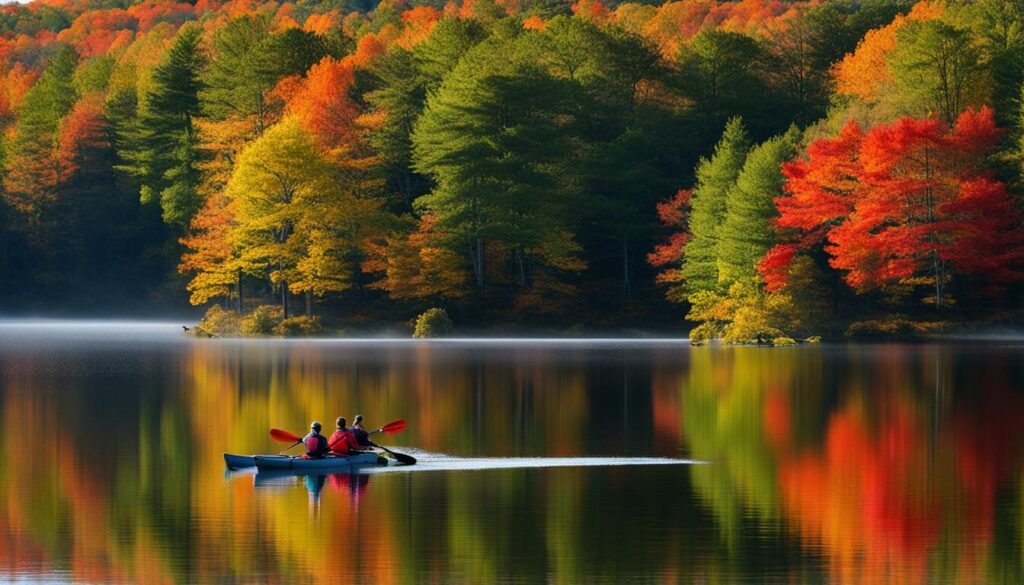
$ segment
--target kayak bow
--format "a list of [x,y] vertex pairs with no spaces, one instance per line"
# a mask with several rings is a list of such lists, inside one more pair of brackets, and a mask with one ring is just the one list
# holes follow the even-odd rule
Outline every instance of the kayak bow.
[[254,456],[247,456],[225,453],[224,456],[226,466],[232,470],[250,468],[255,466]]

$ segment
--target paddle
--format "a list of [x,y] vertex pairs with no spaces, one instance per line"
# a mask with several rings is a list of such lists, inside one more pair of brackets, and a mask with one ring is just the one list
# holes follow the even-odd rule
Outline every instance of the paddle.
[[413,465],[418,461],[413,457],[406,454],[396,452],[379,445],[375,445],[386,452],[390,454],[400,463],[407,465]]
[[380,432],[387,434],[397,433],[403,431],[407,426],[406,421],[399,419],[386,424],[380,428],[369,433],[370,435]]
[[281,455],[287,451],[302,442],[302,438],[284,430],[276,429],[271,429],[270,434],[273,439],[282,442],[288,442],[293,443],[277,454]]
[[[382,432],[386,434],[397,433],[402,431],[406,428],[407,424],[404,420],[399,419],[388,423],[376,430],[367,434],[371,435],[375,433]],[[417,460],[412,456],[396,452],[377,444],[372,444],[383,450],[391,455],[400,463],[407,465],[411,465],[415,464]]]

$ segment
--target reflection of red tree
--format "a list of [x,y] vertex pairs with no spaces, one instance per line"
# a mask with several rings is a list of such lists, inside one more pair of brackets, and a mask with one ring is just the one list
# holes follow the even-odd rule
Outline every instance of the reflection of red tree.
[[928,461],[927,427],[916,419],[910,407],[892,403],[883,408],[876,428],[870,428],[858,407],[848,407],[830,419],[824,453],[802,455],[790,461],[782,460],[779,473],[784,508],[806,540],[822,547],[839,582],[918,581],[925,577],[930,549],[938,542],[942,519],[942,511]]
[[790,413],[785,394],[781,392],[770,392],[765,395],[763,421],[765,432],[769,441],[777,450],[784,451],[789,443],[791,432],[791,424]]
[[667,374],[660,376],[656,374],[652,382],[652,415],[654,431],[654,436],[656,443],[655,448],[658,453],[673,453],[681,443],[682,427],[678,376]]
[[1016,426],[1024,412],[1024,401],[1009,391],[1005,379],[979,385],[988,389],[953,406],[950,423],[935,422],[930,408],[918,409],[919,403],[898,394],[873,397],[870,401],[853,397],[829,420],[821,453],[811,450],[791,455],[788,449],[789,402],[768,394],[764,408],[765,431],[779,458],[779,478],[784,513],[808,545],[821,548],[837,583],[928,583],[931,557],[941,552],[943,570],[956,569],[958,582],[984,582],[985,560],[994,534],[995,498],[998,489],[1016,476],[1022,455]]

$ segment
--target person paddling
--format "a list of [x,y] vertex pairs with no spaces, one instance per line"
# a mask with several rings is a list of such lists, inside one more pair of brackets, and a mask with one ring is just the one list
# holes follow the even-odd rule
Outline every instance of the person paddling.
[[361,414],[355,417],[352,429],[352,433],[359,448],[376,447],[376,446],[369,438],[369,434],[365,429],[362,422],[363,418]]
[[339,417],[336,422],[337,428],[329,440],[329,446],[332,453],[338,455],[346,455],[351,451],[358,450],[359,446],[353,434],[352,430],[346,427],[346,419],[343,417]]
[[306,457],[317,459],[322,458],[328,453],[328,443],[326,439],[320,432],[322,426],[320,422],[316,421],[311,423],[311,432],[303,438],[303,442],[306,449]]

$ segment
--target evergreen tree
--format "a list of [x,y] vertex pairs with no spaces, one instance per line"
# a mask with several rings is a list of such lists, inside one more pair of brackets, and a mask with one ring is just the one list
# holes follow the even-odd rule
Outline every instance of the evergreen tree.
[[445,18],[438,21],[427,40],[413,48],[413,55],[422,85],[429,91],[436,89],[444,77],[452,71],[467,52],[488,37],[488,31],[476,20],[456,18]]
[[734,185],[744,163],[749,146],[749,138],[740,118],[733,118],[728,122],[711,158],[701,159],[696,171],[697,182],[692,195],[690,220],[691,240],[685,245],[682,272],[688,291],[692,294],[702,291],[713,291],[719,289],[719,274],[717,258],[720,227],[725,220],[727,195]]
[[680,75],[679,90],[694,102],[694,109],[704,127],[704,132],[715,132],[729,117],[738,116],[759,127],[762,122],[770,123],[770,118],[764,115],[767,93],[762,77],[762,50],[755,39],[743,34],[714,29],[705,29],[696,35],[680,52],[678,58]]
[[488,268],[485,263],[489,242],[511,254],[512,280],[523,293],[538,284],[555,290],[564,284],[558,273],[577,271],[583,267],[576,257],[578,250],[568,219],[573,185],[565,161],[572,148],[575,85],[515,59],[522,54],[514,41],[490,41],[479,46],[467,55],[429,98],[423,116],[418,120],[413,135],[413,167],[436,180],[435,190],[417,202],[423,212],[436,216],[438,232],[444,234],[451,249],[468,255],[479,292],[486,293]]
[[54,258],[57,252],[55,239],[60,230],[60,224],[65,218],[60,217],[56,203],[61,194],[60,187],[62,174],[61,161],[58,156],[61,120],[70,112],[77,98],[72,79],[79,58],[72,48],[62,47],[52,58],[46,69],[34,86],[26,93],[6,156],[7,170],[4,183],[6,200],[13,209],[10,220],[12,228],[20,231],[38,257],[32,265],[37,281],[52,283],[58,279]]
[[77,52],[65,46],[55,54],[43,74],[25,96],[7,155],[8,159],[7,195],[14,207],[27,213],[29,218],[42,219],[47,203],[55,199],[60,170],[55,157],[61,119],[69,112],[78,98],[72,79],[78,60]]
[[270,19],[267,13],[248,15],[231,20],[213,35],[210,64],[203,78],[204,88],[201,97],[207,114],[217,120],[232,117],[250,120],[252,133],[258,135],[270,124],[271,114],[266,95],[274,86],[257,76],[252,65],[257,47],[270,35]]
[[198,140],[194,120],[201,114],[199,94],[204,85],[199,76],[206,61],[200,46],[202,30],[194,26],[187,26],[180,31],[166,58],[153,72],[153,88],[146,94],[142,111],[132,144],[124,155],[129,162],[125,169],[139,181],[142,203],[159,202],[164,222],[185,228],[203,202],[197,192],[199,186],[198,155]]
[[772,219],[778,215],[773,199],[782,196],[783,179],[781,164],[793,158],[799,133],[794,127],[784,135],[774,137],[750,150],[735,183],[728,191],[726,198],[726,216],[718,231],[717,264],[721,286],[726,289],[735,282],[751,280],[758,277],[757,264],[765,254],[778,240]]
[[411,169],[411,136],[414,124],[422,112],[426,98],[426,90],[412,53],[401,48],[395,48],[387,54],[373,70],[377,88],[366,95],[366,99],[373,108],[386,114],[380,125],[369,137],[369,141],[381,158],[381,168],[392,188],[400,194],[404,210],[411,210],[413,199],[422,193],[425,187],[423,178]]

